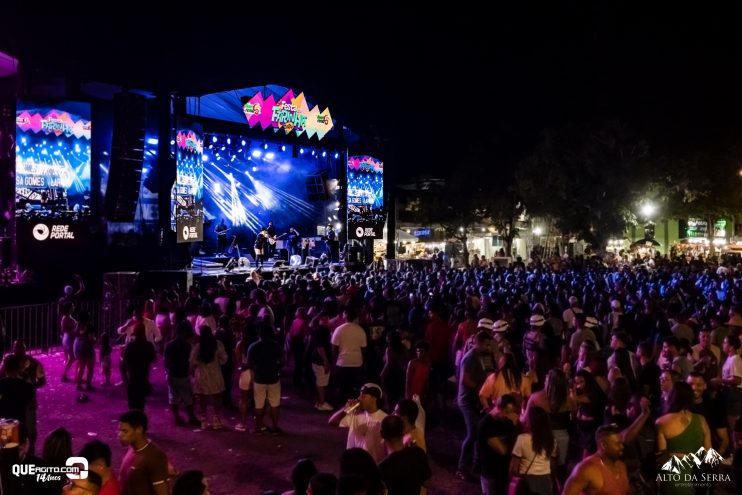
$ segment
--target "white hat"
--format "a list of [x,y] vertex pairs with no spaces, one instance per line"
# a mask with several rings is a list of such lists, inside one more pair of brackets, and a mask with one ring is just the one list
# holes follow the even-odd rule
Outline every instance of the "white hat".
[[594,328],[599,326],[599,322],[596,317],[591,316],[587,316],[589,317],[586,317],[584,325],[588,328]]
[[506,332],[509,327],[509,325],[507,321],[501,319],[496,321],[493,325],[492,330],[494,332]]
[[530,326],[538,327],[543,326],[545,322],[545,318],[541,315],[537,314],[535,314],[530,317],[529,322]]
[[493,328],[493,322],[491,319],[487,318],[481,318],[478,323],[477,328],[483,328],[488,330],[492,330]]

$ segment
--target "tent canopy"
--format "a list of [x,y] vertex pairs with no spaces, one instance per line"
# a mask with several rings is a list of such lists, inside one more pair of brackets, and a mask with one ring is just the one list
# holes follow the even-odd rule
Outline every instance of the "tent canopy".
[[641,239],[634,242],[629,246],[632,248],[641,247],[650,245],[656,247],[660,247],[661,245],[659,242],[654,239],[646,238],[642,239]]

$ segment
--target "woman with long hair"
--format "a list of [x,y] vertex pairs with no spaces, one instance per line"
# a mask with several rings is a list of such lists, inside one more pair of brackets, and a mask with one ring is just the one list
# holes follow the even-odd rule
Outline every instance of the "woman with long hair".
[[626,348],[620,347],[614,350],[615,363],[615,367],[619,369],[622,374],[619,375],[625,377],[632,392],[636,390],[636,377],[632,366],[630,353]]
[[603,417],[605,410],[606,398],[602,388],[598,384],[594,375],[587,369],[582,369],[576,373],[572,391],[578,404],[577,415],[577,445],[582,449],[583,459],[596,451],[595,431],[603,422]]
[[220,418],[221,400],[221,394],[226,389],[220,367],[227,362],[227,355],[222,342],[216,340],[210,327],[205,325],[200,328],[200,335],[197,343],[192,349],[190,359],[191,368],[194,372],[194,382],[193,391],[198,397],[202,416],[201,423],[202,429],[209,428],[207,413],[207,402],[211,402],[214,410],[213,423],[213,429],[219,429],[224,428]]
[[567,457],[570,440],[569,429],[577,408],[577,404],[569,393],[569,382],[565,373],[556,367],[547,373],[544,390],[533,393],[527,403],[524,412],[521,416],[521,421],[526,421],[530,408],[539,407],[548,413],[552,426],[552,431],[558,445],[558,453],[556,471],[555,475],[559,486],[562,486],[567,477]]
[[[667,413],[656,420],[658,458],[675,469],[682,469],[681,475],[693,475],[693,470],[684,466],[679,467],[672,464],[675,458],[682,459],[688,454],[696,454],[701,445],[707,452],[711,447],[711,436],[709,427],[703,416],[691,412],[694,402],[694,396],[691,387],[685,382],[675,382],[669,394]],[[696,493],[692,484],[682,481],[677,483],[669,481],[661,483],[661,493],[666,494],[680,495]],[[679,478],[684,481],[685,476]]]
[[557,442],[554,436],[549,415],[545,410],[539,407],[530,407],[525,424],[527,430],[518,436],[513,448],[510,471],[512,475],[524,477],[528,493],[532,495],[553,495],[551,469],[552,457],[556,457],[558,450]]
[[[42,452],[42,458],[47,466],[65,466],[67,459],[73,456],[72,443],[72,438],[70,432],[64,428],[60,427],[49,433],[44,440]],[[47,493],[60,493],[64,484],[64,481],[51,480],[44,483],[46,489],[48,489]]]
[[497,364],[498,368],[496,372],[488,376],[480,390],[479,395],[482,405],[485,410],[490,410],[492,406],[500,396],[507,394],[513,395],[516,399],[516,407],[519,411],[524,401],[527,401],[531,393],[531,380],[527,375],[523,375],[516,363],[513,354],[509,353],[504,353],[498,359]]

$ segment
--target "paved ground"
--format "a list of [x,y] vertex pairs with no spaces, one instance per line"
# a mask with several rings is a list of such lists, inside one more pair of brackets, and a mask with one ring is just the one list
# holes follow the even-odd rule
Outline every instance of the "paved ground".
[[[321,471],[337,472],[339,457],[345,446],[346,430],[327,426],[328,413],[316,412],[308,398],[297,397],[290,385],[284,385],[281,415],[281,425],[286,434],[277,437],[236,432],[230,428],[220,431],[202,431],[198,429],[174,427],[166,400],[166,388],[162,363],[160,359],[153,370],[154,396],[149,398],[146,411],[150,420],[150,435],[154,442],[166,451],[172,463],[178,470],[201,469],[208,475],[213,494],[260,494],[271,489],[281,492],[290,488],[289,473],[296,460],[305,457],[312,459]],[[88,394],[90,402],[79,405],[74,385],[60,383],[62,354],[38,355],[46,367],[49,383],[39,391],[39,440],[36,448],[40,451],[44,436],[58,426],[65,426],[73,435],[73,448],[77,451],[87,441],[97,437],[112,446],[113,464],[118,468],[124,451],[116,439],[117,416],[126,410],[125,391],[119,387],[100,387],[100,378],[96,376],[96,390]],[[479,492],[477,485],[460,482],[453,477],[463,428],[456,411],[452,410],[440,426],[427,434],[433,473],[430,494],[474,494]],[[224,417],[231,428],[236,422],[236,411],[229,411]],[[117,370],[118,356],[115,352],[113,382],[119,381]]]

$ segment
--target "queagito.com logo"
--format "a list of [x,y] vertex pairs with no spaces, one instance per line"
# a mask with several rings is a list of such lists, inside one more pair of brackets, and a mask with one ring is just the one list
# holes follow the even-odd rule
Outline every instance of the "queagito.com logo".
[[87,479],[89,466],[86,458],[80,457],[71,457],[66,460],[65,466],[39,466],[32,464],[13,464],[11,470],[13,475],[17,477],[26,476],[35,476],[37,482],[56,481],[61,481],[63,474],[69,479]]
[[725,458],[712,448],[707,450],[702,446],[695,452],[691,452],[680,458],[674,455],[660,467],[661,472],[657,474],[656,482],[671,482],[687,484],[700,483],[731,482],[731,475],[725,473],[711,472],[711,470],[723,462]]

